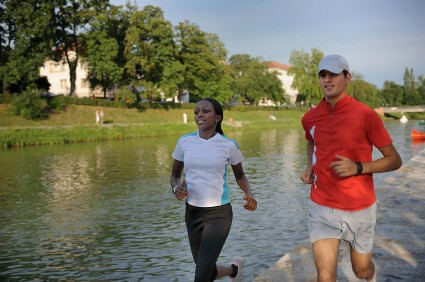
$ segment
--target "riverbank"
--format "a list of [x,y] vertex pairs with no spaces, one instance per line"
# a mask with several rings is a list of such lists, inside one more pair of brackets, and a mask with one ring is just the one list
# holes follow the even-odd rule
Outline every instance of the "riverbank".
[[[376,188],[378,208],[377,224],[375,232],[375,241],[373,253],[373,259],[377,268],[377,281],[425,281],[425,207],[424,203],[425,197],[425,149],[417,154],[397,171],[391,172]],[[277,261],[274,265],[255,278],[254,282],[309,281],[316,281],[316,272],[309,240],[304,240],[290,252]],[[352,272],[349,254],[349,247],[347,243],[341,243],[338,260],[338,274],[337,281],[359,281]]]
[[[183,134],[196,129],[193,119],[193,112],[186,109],[125,109],[76,105],[68,105],[64,111],[50,114],[48,119],[38,121],[28,120],[12,114],[10,105],[0,105],[0,147],[77,143],[82,142],[97,142],[107,140],[125,139]],[[226,133],[237,130],[253,130],[263,128],[300,126],[300,118],[307,109],[293,109],[291,110],[278,110],[270,111],[266,110],[242,111],[225,110],[224,115],[223,128]],[[95,112],[98,108],[105,113],[103,125],[96,125]],[[187,114],[187,123],[184,123],[183,114]]]

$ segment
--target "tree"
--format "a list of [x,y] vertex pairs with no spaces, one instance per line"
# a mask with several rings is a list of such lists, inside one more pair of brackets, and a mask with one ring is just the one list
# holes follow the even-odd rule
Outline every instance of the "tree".
[[[178,24],[175,28],[175,40],[177,47],[177,59],[183,67],[182,79],[178,86],[178,92],[180,96],[187,89],[190,93],[190,101],[196,101],[205,97],[231,96],[226,69],[225,58],[225,51],[223,45],[216,36],[204,32],[200,30],[199,26],[186,21]],[[227,94],[219,93],[219,91],[226,91]]]
[[235,93],[243,102],[247,102],[251,104],[258,104],[263,99],[279,103],[284,101],[284,91],[282,83],[278,77],[276,72],[270,72],[266,64],[262,62],[261,63],[259,58],[253,58],[246,54],[238,54],[232,56],[229,60],[234,81],[234,86],[233,88]]
[[142,11],[136,11],[131,14],[130,24],[125,41],[126,70],[134,81],[137,87],[142,86],[147,90],[155,92],[159,95],[161,85],[166,85],[172,89],[173,85],[162,84],[165,73],[168,77],[172,76],[171,70],[178,70],[178,68],[174,68],[175,56],[176,48],[173,40],[174,36],[172,26],[170,22],[165,20],[161,8],[149,5],[144,7]]
[[407,66],[404,75],[404,105],[414,105],[418,103],[419,103],[419,98],[415,88],[415,78],[414,74],[413,69],[408,70]]
[[399,106],[403,105],[404,98],[404,91],[403,87],[399,85],[392,81],[385,81],[383,87],[380,92],[380,95],[383,105],[388,106]]
[[417,91],[419,99],[419,103],[417,104],[424,105],[425,105],[425,79],[424,75],[419,75],[418,78],[417,87]]
[[106,99],[106,92],[116,86],[123,79],[124,61],[124,39],[126,30],[128,24],[121,10],[117,7],[113,7],[109,10],[106,10],[95,17],[91,24],[91,29],[84,38],[85,52],[84,60],[87,62],[89,68],[88,77],[92,89],[99,85],[101,86]]
[[70,94],[71,96],[75,95],[76,70],[82,50],[82,36],[96,15],[105,10],[109,7],[109,0],[51,0],[50,2],[55,4],[55,22],[54,26],[55,31],[53,56],[56,61],[65,60],[68,64],[70,72]]
[[0,1],[1,22],[0,27],[1,36],[0,61],[0,73],[2,88],[2,92],[21,92],[28,88],[36,88],[36,82],[39,77],[39,68],[43,65],[45,58],[50,52],[54,36],[52,28],[54,24],[55,10],[55,6],[53,1],[27,0],[20,1],[16,0]]
[[311,55],[307,53],[303,50],[298,51],[294,50],[291,53],[289,61],[292,66],[288,73],[290,75],[294,76],[292,87],[298,90],[300,94],[305,96],[307,104],[318,103],[322,97],[322,91],[321,91],[317,74],[318,69],[318,65],[320,61],[324,55],[319,49],[313,48],[311,51]]
[[378,88],[374,85],[365,81],[364,80],[362,75],[354,72],[351,72],[352,78],[350,83],[347,87],[347,91],[351,96],[373,108],[381,106],[381,100],[379,96],[379,92]]

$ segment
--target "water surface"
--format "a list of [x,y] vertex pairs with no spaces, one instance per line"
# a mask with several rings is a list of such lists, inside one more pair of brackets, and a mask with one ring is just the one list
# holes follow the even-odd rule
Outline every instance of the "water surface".
[[[184,221],[184,205],[173,197],[169,184],[171,154],[178,137],[162,137],[100,143],[31,147],[0,151],[0,280],[27,281],[192,281],[194,267],[187,239]],[[306,227],[308,186],[300,183],[299,175],[305,166],[305,141],[300,128],[233,132],[227,135],[238,141],[245,158],[243,165],[259,204],[257,212],[249,212],[243,209],[242,191],[238,188],[229,168],[229,178],[234,214],[233,226],[219,261],[227,264],[237,254],[246,259],[245,280],[250,281],[308,236]],[[424,147],[425,143],[412,144],[409,131],[416,123],[402,124],[393,122],[385,124],[405,162]],[[376,175],[377,184],[387,174]]]

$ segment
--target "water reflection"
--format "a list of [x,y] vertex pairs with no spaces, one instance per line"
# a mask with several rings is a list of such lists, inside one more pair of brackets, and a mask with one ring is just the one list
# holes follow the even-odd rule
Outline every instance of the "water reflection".
[[[0,166],[0,250],[0,280],[11,279],[18,281],[39,280],[43,281],[63,279],[75,281],[99,280],[108,281],[191,281],[193,276],[193,264],[187,240],[183,216],[184,210],[182,203],[174,200],[170,192],[169,179],[172,153],[178,137],[164,137],[101,143],[38,147],[1,151]],[[296,245],[298,241],[307,238],[306,226],[308,187],[300,183],[299,175],[305,164],[305,142],[301,128],[229,132],[228,137],[237,140],[245,156],[244,167],[259,202],[258,211],[251,213],[243,209],[242,192],[238,189],[233,177],[229,177],[235,220],[220,261],[229,262],[235,254],[246,257],[246,280],[250,281]],[[405,161],[425,147],[425,143],[413,144],[409,141],[411,124],[386,123],[395,143]]]

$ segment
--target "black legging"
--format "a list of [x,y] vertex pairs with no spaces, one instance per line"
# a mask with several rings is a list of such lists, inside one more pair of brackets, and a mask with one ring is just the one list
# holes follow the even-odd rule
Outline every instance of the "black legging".
[[233,216],[232,207],[230,203],[222,206],[205,208],[192,206],[186,203],[186,210],[185,219],[192,253],[196,266],[194,282],[214,281],[217,276],[217,270],[216,263],[230,231]]

